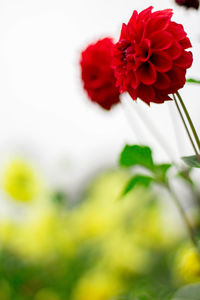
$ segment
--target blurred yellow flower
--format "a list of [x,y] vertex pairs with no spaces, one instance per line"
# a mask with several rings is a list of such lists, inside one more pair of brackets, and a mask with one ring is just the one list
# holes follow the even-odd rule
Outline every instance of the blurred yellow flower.
[[68,223],[67,213],[62,214],[58,211],[49,205],[40,205],[36,208],[32,207],[33,211],[31,210],[26,220],[9,224],[10,223],[0,222],[0,239],[6,246],[11,248],[16,253],[23,258],[33,261],[42,260],[48,261],[60,254],[67,256],[72,256],[75,252],[76,246],[74,241],[73,232]]
[[134,274],[138,273],[140,274],[148,269],[149,255],[148,251],[140,246],[134,239],[134,235],[128,232],[123,232],[120,228],[116,228],[115,232],[112,232],[110,236],[105,240],[104,245],[104,256],[102,257],[101,264],[103,264],[105,269],[109,270],[117,274],[127,274],[131,273]]
[[56,230],[54,238],[54,243],[56,251],[60,254],[66,257],[66,256],[71,258],[75,255],[78,249],[76,233],[76,231],[74,227],[74,223],[69,212],[67,212],[61,216],[57,214],[57,221],[59,225]]
[[14,239],[16,232],[15,230],[16,228],[12,222],[8,220],[1,220],[0,223],[0,238],[1,244],[8,246],[11,245]]
[[34,215],[30,216],[26,223],[21,225],[18,231],[18,238],[15,243],[16,249],[23,256],[32,259],[36,258],[37,259],[45,258],[46,254],[50,258],[54,250],[56,241],[55,240],[55,231],[58,225],[57,220],[53,211],[48,209],[46,210],[37,211]]
[[92,201],[110,202],[114,203],[118,200],[119,200],[122,193],[127,183],[129,178],[129,174],[125,171],[121,170],[111,170],[104,173],[102,174],[95,179],[89,191],[89,197],[90,197]]
[[9,196],[16,200],[21,201],[27,202],[35,198],[39,193],[41,186],[41,181],[40,181],[36,172],[32,166],[25,160],[20,158],[16,158],[11,161],[6,165],[2,175],[2,184],[5,191]]
[[159,249],[162,247],[164,248],[170,245],[169,236],[167,233],[167,228],[165,228],[163,220],[161,214],[161,209],[158,207],[154,206],[147,210],[144,209],[143,213],[137,221],[135,225],[135,229],[134,230],[136,239],[139,244],[143,247],[154,249]]
[[108,300],[115,296],[120,294],[121,288],[121,287],[117,280],[113,277],[108,274],[103,273],[99,270],[98,269],[96,273],[92,272],[86,275],[85,277],[81,278],[76,287],[73,293],[72,300],[90,300],[88,299],[97,300]]
[[74,210],[71,220],[73,228],[77,241],[81,242],[81,241],[90,239],[106,237],[104,236],[113,229],[113,225],[115,221],[115,209],[116,207],[112,204],[108,202],[107,204],[102,207],[100,203],[96,202],[90,202],[86,200],[79,208]]
[[195,249],[191,247],[186,247],[181,251],[179,252],[177,258],[177,262],[175,270],[176,275],[180,278],[183,282],[188,283],[200,282],[200,257],[196,250],[197,249]]
[[91,186],[87,195],[83,202],[75,208],[71,214],[71,221],[72,225],[70,227],[74,230],[74,234],[79,242],[90,239],[98,238],[103,238],[112,231],[115,230],[120,214],[123,213],[119,208],[121,205],[119,199],[128,177],[126,172],[120,171],[110,171],[101,175],[95,180],[93,185]]
[[57,220],[55,215],[53,211],[48,208],[41,208],[41,210],[38,210],[33,213],[29,215],[29,217],[25,223],[21,223],[18,227],[18,231],[17,233],[18,237],[13,241],[13,246],[15,247],[15,251],[23,257],[31,259],[40,259],[47,258],[51,257],[52,253],[54,254],[55,250],[55,232],[58,226]]

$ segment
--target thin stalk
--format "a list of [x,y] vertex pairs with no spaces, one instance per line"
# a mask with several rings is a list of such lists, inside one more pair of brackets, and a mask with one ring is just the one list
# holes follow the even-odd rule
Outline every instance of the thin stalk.
[[197,250],[200,255],[200,251],[197,240],[196,240],[194,231],[192,225],[185,212],[185,211],[182,206],[177,196],[173,190],[168,183],[164,185],[167,189],[169,193],[172,197],[181,216],[186,226],[188,233],[190,239],[192,243]]
[[[178,154],[179,152],[179,158],[182,154],[184,145],[184,142],[180,134],[180,129],[181,128],[182,130],[182,123],[178,124],[176,123],[179,121],[179,117],[177,120],[177,107],[174,107],[174,103],[169,103],[168,108],[174,131],[176,143]],[[180,126],[181,127],[179,129],[178,127]]]
[[173,161],[174,159],[173,151],[172,150],[168,144],[165,141],[163,137],[159,132],[156,127],[152,124],[151,120],[148,118],[146,114],[144,116],[144,113],[140,108],[137,103],[133,104],[135,105],[134,110],[132,110],[135,114],[140,120],[146,128],[148,130],[149,130],[155,139],[160,145],[163,150],[169,158],[169,159]]
[[198,146],[199,152],[200,150],[200,141],[195,128],[190,116],[186,107],[182,99],[182,98],[178,92],[176,94],[179,100],[183,110],[190,126],[192,132],[194,136],[196,143]]
[[133,123],[133,121],[132,116],[131,116],[129,111],[126,107],[126,106],[125,102],[121,100],[121,104],[122,104],[121,106],[124,112],[126,119],[127,122],[131,130],[134,134],[136,138],[138,143],[141,144],[143,133],[142,135],[141,129],[138,125],[138,123],[137,122]]
[[173,93],[173,98],[178,111],[184,126],[190,141],[195,153],[198,160],[200,159],[200,156],[193,141],[192,137],[187,126],[187,125],[185,121],[182,113],[177,102],[175,95]]
[[142,110],[141,107],[140,108],[137,102],[135,105],[135,107],[136,111],[140,118],[154,137],[160,145],[169,158],[170,158],[173,162],[174,158],[173,152],[169,146],[165,141],[165,140],[162,135],[161,135],[157,129],[153,124],[149,118],[147,116]]
[[[174,161],[174,158],[172,150],[164,140],[157,130],[153,125],[151,121],[145,116],[144,115],[142,111],[138,106],[136,102],[136,104],[133,111],[137,119],[138,118],[145,127],[145,129],[149,130],[152,134],[161,147],[169,158],[170,160]],[[137,125],[137,122],[134,122],[133,124],[132,119],[133,119],[128,108],[127,110],[126,107],[125,99],[121,99],[122,107],[127,118],[127,120],[139,143],[142,141],[144,142],[144,137],[143,139],[140,137],[144,136],[142,133],[141,127]]]

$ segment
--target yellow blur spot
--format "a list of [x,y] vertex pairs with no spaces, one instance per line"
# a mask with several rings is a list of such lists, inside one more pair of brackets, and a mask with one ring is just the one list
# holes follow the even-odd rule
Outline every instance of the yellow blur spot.
[[196,250],[193,248],[186,248],[179,254],[178,259],[178,268],[177,272],[181,280],[185,282],[185,283],[189,283],[200,282],[200,257]]
[[11,244],[12,244],[15,234],[15,229],[16,229],[14,225],[11,221],[7,220],[5,220],[0,222],[0,240],[2,244],[7,246]]
[[113,232],[111,236],[105,241],[104,245],[104,256],[102,259],[101,263],[104,267],[106,269],[117,274],[129,274],[143,273],[148,267],[149,258],[148,251],[141,247],[134,241],[134,237],[130,234],[128,234],[124,231],[120,230],[116,230],[116,232]]
[[81,279],[76,287],[72,297],[72,300],[90,300],[88,299],[97,300],[108,300],[120,293],[120,287],[118,283],[115,278],[112,278],[112,277],[100,272],[96,273],[93,273],[89,274]]
[[40,190],[40,181],[35,171],[31,165],[23,159],[17,158],[8,163],[4,170],[3,171],[2,180],[2,184],[5,191],[9,196],[18,201],[27,202],[33,200],[38,194]]

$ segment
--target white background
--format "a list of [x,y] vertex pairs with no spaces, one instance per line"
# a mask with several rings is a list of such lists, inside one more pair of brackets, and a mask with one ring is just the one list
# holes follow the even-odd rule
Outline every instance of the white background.
[[[126,98],[125,108],[131,122],[132,130],[127,122],[121,104],[109,112],[104,111],[89,101],[81,85],[79,64],[80,52],[91,42],[105,36],[113,36],[117,41],[122,22],[127,22],[134,9],[141,10],[151,5],[157,9],[174,8],[174,20],[183,24],[193,44],[194,63],[187,75],[200,78],[200,11],[193,10],[186,10],[174,4],[174,0],[122,0],[72,0],[0,0],[0,148],[0,157],[2,161],[9,155],[20,154],[26,155],[39,164],[50,180],[59,182],[71,189],[80,185],[88,175],[105,166],[116,165],[119,152],[125,143],[134,143],[138,141],[151,145],[158,160],[167,160],[165,153],[149,131],[144,130],[141,126],[135,113],[135,106],[131,99]],[[177,120],[173,103],[158,105],[152,105],[150,108],[138,102],[146,117],[151,118],[154,125],[170,146],[175,157],[193,153],[182,126]],[[181,92],[200,135],[200,87],[189,85]],[[175,119],[175,127],[173,127],[170,115],[172,111]],[[177,136],[173,133],[176,128]]]

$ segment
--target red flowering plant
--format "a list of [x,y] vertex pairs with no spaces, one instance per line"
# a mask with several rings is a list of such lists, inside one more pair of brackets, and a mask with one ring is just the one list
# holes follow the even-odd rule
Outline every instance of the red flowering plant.
[[181,6],[185,6],[187,8],[193,8],[198,9],[199,7],[199,0],[175,0],[176,3]]
[[110,110],[112,106],[116,104],[120,101],[119,96],[119,90],[116,86],[116,80],[113,71],[111,67],[112,58],[111,53],[112,53],[113,43],[112,39],[107,37],[107,38],[102,39],[93,44],[91,44],[81,53],[81,62],[80,60],[82,78],[83,84],[86,91],[91,101],[95,102],[105,109]]
[[[185,85],[186,79],[186,70],[191,67],[193,60],[192,52],[187,50],[192,47],[191,43],[182,25],[171,20],[173,13],[171,9],[152,12],[152,6],[139,13],[134,11],[128,23],[122,25],[121,34],[119,40],[115,45],[113,49],[113,56],[112,65],[116,78],[116,83],[119,88],[121,93],[128,92],[132,99],[136,101],[138,97],[148,105],[152,102],[157,103],[162,103],[168,100],[174,100],[180,116],[182,120],[195,154],[194,156],[184,157],[183,160],[191,167],[196,167],[200,168],[200,141],[190,116],[182,99],[178,91]],[[169,180],[166,175],[169,169],[172,165],[165,165],[159,166],[152,163],[151,149],[147,147],[131,146],[127,145],[122,152],[120,162],[122,166],[130,167],[138,164],[146,168],[151,172],[151,176],[138,181],[146,183],[158,182],[165,186],[171,194],[174,199],[187,227],[191,241],[200,254],[199,242],[196,233],[181,204],[172,190],[169,184]],[[128,191],[135,186],[135,178],[132,178],[127,188]],[[181,171],[184,178],[188,181],[189,177]],[[149,157],[148,165],[147,163],[147,157]]]
[[[200,195],[194,187],[194,183],[190,175],[192,168],[200,168],[200,141],[192,120],[182,99],[179,93],[179,89],[183,88],[186,82],[186,70],[191,67],[193,60],[193,56],[191,51],[189,50],[192,46],[190,41],[182,25],[172,21],[173,10],[169,9],[153,12],[152,6],[139,13],[134,11],[128,23],[122,25],[120,37],[117,43],[113,45],[112,40],[107,38],[99,41],[95,44],[90,45],[82,54],[81,65],[84,86],[91,100],[99,104],[106,109],[110,109],[112,105],[119,102],[119,93],[123,93],[127,92],[130,96],[132,101],[136,101],[138,98],[150,106],[151,103],[160,104],[170,100],[174,101],[194,151],[195,155],[182,158],[188,167],[177,166],[177,163],[158,164],[154,161],[151,150],[148,146],[134,145],[126,145],[120,155],[120,166],[128,168],[133,168],[136,166],[140,166],[148,172],[144,174],[135,174],[130,180],[125,188],[123,195],[125,195],[138,185],[146,187],[156,183],[167,189],[175,203],[185,223],[191,243],[196,250],[200,261],[200,217],[198,217],[197,223],[189,218],[182,202],[176,194],[171,186],[171,179],[168,173],[170,169],[174,166],[176,170],[176,174],[189,185],[192,192],[192,204],[200,216]],[[193,1],[182,1],[186,6],[186,2],[192,5]],[[191,78],[190,82],[200,83],[200,82]]]

